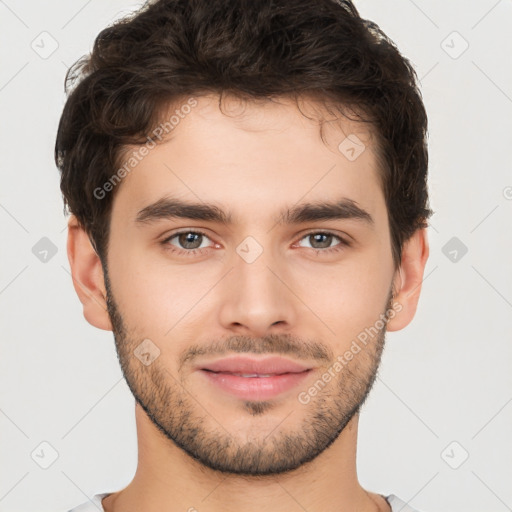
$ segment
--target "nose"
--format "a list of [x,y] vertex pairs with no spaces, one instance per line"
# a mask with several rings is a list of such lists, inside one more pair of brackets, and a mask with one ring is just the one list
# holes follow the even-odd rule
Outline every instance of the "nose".
[[233,259],[234,268],[224,279],[220,299],[219,320],[223,328],[236,334],[260,337],[273,333],[289,331],[295,327],[298,316],[299,301],[293,292],[293,283],[290,287],[291,278],[275,258],[268,257],[264,252],[256,260],[249,263],[236,254]]

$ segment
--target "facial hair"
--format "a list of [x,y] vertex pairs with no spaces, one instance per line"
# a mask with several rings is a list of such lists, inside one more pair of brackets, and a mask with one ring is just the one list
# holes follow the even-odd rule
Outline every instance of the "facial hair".
[[[144,338],[135,334],[135,329],[129,329],[113,296],[106,267],[104,267],[108,311],[112,324],[117,354],[124,377],[135,399],[158,430],[169,440],[202,465],[219,473],[252,476],[267,476],[288,473],[315,459],[333,443],[364,404],[375,382],[385,342],[386,325],[346,364],[338,374],[305,405],[296,400],[293,405],[301,419],[286,423],[286,428],[276,428],[267,436],[251,429],[243,439],[233,435],[208,413],[208,407],[186,390],[186,381],[181,372],[183,365],[199,355],[221,356],[225,353],[238,353],[290,355],[295,359],[315,359],[326,368],[334,363],[335,357],[330,348],[321,342],[299,340],[296,336],[272,334],[258,340],[245,336],[234,336],[205,345],[191,346],[179,358],[178,379],[157,359],[147,366],[134,356],[134,351]],[[274,401],[252,401],[244,400],[242,414],[260,417],[277,407]],[[387,319],[393,298],[390,291],[387,300],[387,307],[383,313]],[[294,429],[288,428],[292,422]]]

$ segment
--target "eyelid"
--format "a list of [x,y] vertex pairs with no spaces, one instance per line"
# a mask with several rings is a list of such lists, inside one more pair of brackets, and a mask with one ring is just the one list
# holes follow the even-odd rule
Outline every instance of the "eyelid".
[[[172,239],[178,235],[191,233],[198,234],[202,235],[210,240],[215,244],[217,243],[213,241],[211,236],[205,231],[200,228],[195,228],[190,228],[180,229],[165,236],[165,237],[160,243],[165,245]],[[180,249],[188,252],[193,252],[191,251],[206,249],[205,247],[201,249],[190,249],[187,251],[185,249]],[[180,250],[178,247],[177,250]]]
[[306,236],[313,234],[325,234],[334,236],[339,238],[349,244],[349,240],[354,240],[350,235],[326,228],[326,229],[317,228],[313,228],[303,233],[300,239],[304,238]]
[[315,234],[319,234],[331,236],[338,239],[340,243],[334,246],[323,249],[310,248],[316,251],[323,252],[327,252],[331,249],[333,250],[340,247],[345,246],[350,247],[352,244],[351,238],[349,235],[339,234],[336,232],[326,229],[324,230],[316,228],[303,233],[294,245],[298,244],[300,242],[305,238],[311,235]]

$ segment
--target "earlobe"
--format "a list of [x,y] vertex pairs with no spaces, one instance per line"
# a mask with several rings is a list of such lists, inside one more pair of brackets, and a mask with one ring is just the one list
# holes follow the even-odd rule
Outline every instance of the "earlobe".
[[71,270],[73,285],[83,307],[84,318],[92,325],[102,330],[113,330],[106,306],[106,292],[102,264],[86,232],[79,224],[76,217],[72,215],[68,223],[67,252]]
[[416,231],[404,245],[402,252],[402,262],[400,268],[395,274],[395,278],[394,283],[397,290],[392,302],[393,308],[395,315],[389,319],[386,327],[387,331],[397,331],[402,329],[410,323],[414,317],[419,299],[423,278],[425,266],[429,255],[429,249],[427,233],[427,228],[423,228]]

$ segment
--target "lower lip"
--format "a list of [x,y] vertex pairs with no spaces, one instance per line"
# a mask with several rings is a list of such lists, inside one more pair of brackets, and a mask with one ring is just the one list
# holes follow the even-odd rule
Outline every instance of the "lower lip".
[[211,371],[201,370],[201,373],[204,374],[209,381],[228,393],[247,400],[264,400],[272,398],[297,386],[308,376],[311,370],[298,373],[289,373],[267,377],[243,377],[227,373],[216,373]]

